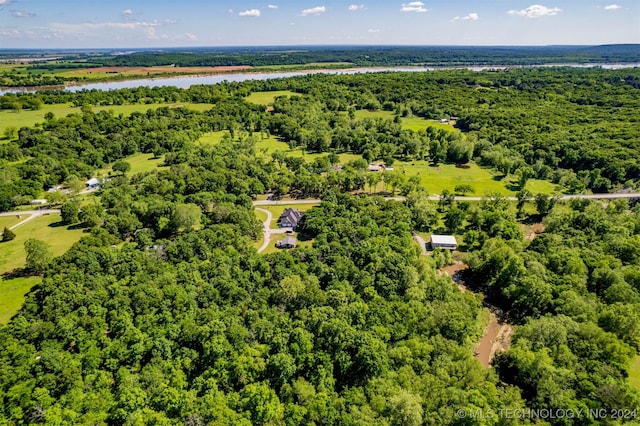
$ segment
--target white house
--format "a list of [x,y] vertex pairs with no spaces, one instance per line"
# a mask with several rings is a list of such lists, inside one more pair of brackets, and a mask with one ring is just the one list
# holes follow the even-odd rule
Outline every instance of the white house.
[[431,248],[434,249],[437,247],[444,249],[455,250],[457,249],[457,241],[453,235],[431,235]]
[[100,181],[96,178],[90,178],[86,183],[86,187],[94,189],[99,187]]

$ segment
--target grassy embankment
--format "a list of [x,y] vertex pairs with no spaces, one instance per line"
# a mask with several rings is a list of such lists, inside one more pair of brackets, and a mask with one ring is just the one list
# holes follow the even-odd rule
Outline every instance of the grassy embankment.
[[629,375],[628,380],[630,385],[639,391],[640,391],[640,355],[636,355],[632,361],[629,370]]
[[[60,214],[52,214],[35,218],[15,229],[16,238],[12,241],[0,243],[0,274],[4,275],[0,280],[0,326],[7,324],[10,319],[21,307],[24,302],[26,294],[41,281],[41,277],[20,277],[12,278],[5,274],[25,266],[26,254],[24,250],[24,242],[30,238],[35,238],[45,242],[49,245],[54,256],[59,256],[63,254],[78,240],[84,235],[83,229],[70,229],[66,226],[60,226]],[[3,222],[7,222],[12,219],[2,217]],[[14,221],[23,220],[12,217]]]

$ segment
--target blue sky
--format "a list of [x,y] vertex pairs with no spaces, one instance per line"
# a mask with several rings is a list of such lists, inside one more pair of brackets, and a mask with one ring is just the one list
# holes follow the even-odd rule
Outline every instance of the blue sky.
[[236,1],[214,0],[82,0],[0,0],[0,48],[119,48],[185,46],[248,46],[271,45],[367,44],[468,45],[524,45],[640,43],[640,0],[426,0],[422,1],[368,0],[242,0]]

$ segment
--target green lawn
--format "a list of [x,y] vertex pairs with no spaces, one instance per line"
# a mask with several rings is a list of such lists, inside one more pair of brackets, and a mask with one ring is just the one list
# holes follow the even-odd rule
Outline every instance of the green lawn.
[[[511,195],[514,193],[506,188],[503,182],[494,179],[494,174],[488,169],[484,169],[473,163],[469,164],[470,168],[467,169],[459,168],[452,164],[441,164],[437,167],[430,166],[428,161],[421,160],[408,162],[396,161],[393,165],[395,171],[402,173],[404,172],[408,177],[415,175],[419,175],[422,184],[430,194],[441,194],[446,189],[453,192],[455,186],[461,184],[470,184],[474,189],[476,193],[470,195],[481,196],[488,192],[497,192],[506,195]],[[381,190],[383,184],[379,184],[377,189]]]
[[198,139],[197,143],[201,145],[213,145],[217,144],[221,141],[225,134],[229,134],[229,131],[226,130],[222,131],[209,132],[204,134]]
[[[441,129],[456,132],[460,131],[449,124],[441,123],[437,120],[429,120],[419,117],[412,116],[414,117],[405,117],[401,118],[401,124],[403,129],[424,132],[428,126],[432,126],[437,129]],[[357,110],[355,113],[356,120],[361,120],[367,118],[373,119],[378,118],[389,120],[394,120],[394,111],[374,110]]]
[[[23,110],[19,111],[7,110],[0,111],[0,137],[4,137],[4,131],[9,127],[14,127],[18,129],[22,127],[32,127],[37,123],[45,122],[44,117],[47,113],[51,112],[57,117],[64,117],[71,114],[80,112],[80,108],[69,103],[65,104],[44,105],[40,110]],[[93,112],[98,112],[104,110],[112,110],[116,115],[121,114],[127,115],[133,112],[145,112],[150,109],[156,109],[162,107],[179,107],[184,106],[188,108],[200,111],[208,110],[212,108],[212,104],[176,103],[159,103],[157,104],[141,104],[123,105],[101,106],[93,107]]]
[[6,227],[8,228],[16,224],[25,218],[27,217],[25,215],[22,219],[17,216],[0,216],[0,233]]
[[[7,273],[24,266],[25,262],[24,241],[30,238],[36,238],[45,242],[49,245],[53,254],[58,257],[63,254],[78,240],[85,234],[82,229],[71,230],[64,226],[49,226],[61,222],[60,214],[43,215],[34,219],[15,229],[16,238],[8,242],[0,243],[0,274]],[[23,303],[25,294],[36,284],[41,280],[37,277],[27,277],[29,278],[5,279],[0,280],[0,325],[6,324],[11,317],[19,310]]]
[[35,286],[41,282],[41,277],[18,277],[7,279],[8,278],[0,279],[0,293],[2,297],[0,297],[0,327],[6,325],[22,306],[25,300],[27,293]]
[[254,92],[245,98],[246,101],[251,103],[263,105],[267,105],[272,103],[276,97],[283,96],[297,96],[301,94],[286,90],[284,91],[274,91]]
[[636,355],[633,359],[629,369],[629,375],[628,379],[631,386],[640,391],[640,355]]
[[[272,214],[271,228],[273,229],[277,228],[277,223],[278,219],[283,212],[288,208],[294,208],[303,212],[319,204],[315,203],[306,203],[304,204],[285,204],[262,206],[257,206],[257,207],[271,212]],[[262,222],[267,219],[264,213],[254,210],[257,218]]]
[[[288,144],[279,140],[274,135],[258,141],[256,145],[256,151],[258,155],[269,156],[276,151],[280,151],[286,154],[287,156],[304,158],[308,162],[312,161],[316,158],[329,155],[329,153],[310,153],[298,148],[291,150]],[[344,153],[339,155],[340,159],[340,163],[344,164],[357,159],[362,159],[362,156],[358,154]]]
[[[280,234],[272,234],[271,239],[269,244],[261,254],[267,254],[282,251],[288,249],[281,249],[276,247],[276,243],[281,240],[288,236],[292,236],[292,237],[296,238],[297,242],[297,247],[308,247],[312,246],[313,240],[301,241],[297,239],[297,234],[298,233],[294,233],[290,235]],[[257,248],[261,246],[262,242],[262,238],[260,244]]]
[[[162,166],[164,160],[162,157],[158,158],[154,158],[153,154],[145,153],[138,153],[124,158],[123,160],[127,162],[131,165],[131,170],[126,174],[131,175],[146,172],[156,169],[162,168],[167,166]],[[107,176],[113,173],[112,170],[112,164],[107,167],[96,171],[94,175],[98,177]]]

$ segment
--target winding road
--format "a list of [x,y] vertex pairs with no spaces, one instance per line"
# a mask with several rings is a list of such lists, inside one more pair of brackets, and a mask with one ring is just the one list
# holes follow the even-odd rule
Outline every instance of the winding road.
[[267,219],[263,223],[263,244],[258,250],[259,253],[265,250],[268,246],[270,242],[270,238],[271,230],[270,226],[272,219],[272,214],[270,211],[256,207],[255,210],[263,212],[267,215]]

